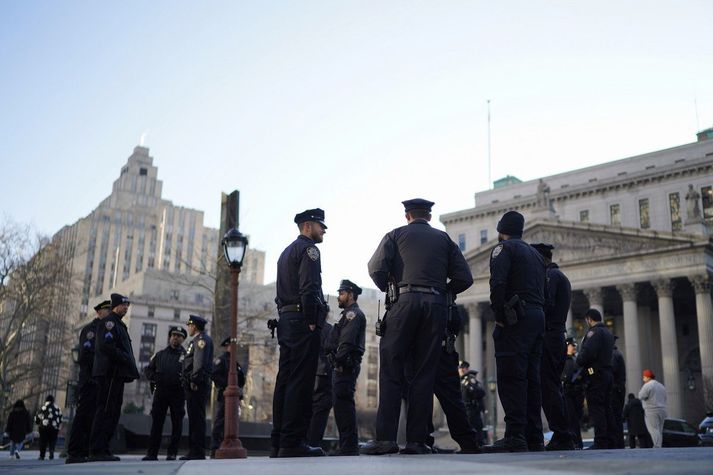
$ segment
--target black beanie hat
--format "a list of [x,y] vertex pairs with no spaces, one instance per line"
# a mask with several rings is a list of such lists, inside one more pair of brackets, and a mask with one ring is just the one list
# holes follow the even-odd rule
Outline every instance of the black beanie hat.
[[497,226],[497,231],[503,234],[521,238],[524,226],[524,219],[523,215],[515,211],[507,211],[501,218]]

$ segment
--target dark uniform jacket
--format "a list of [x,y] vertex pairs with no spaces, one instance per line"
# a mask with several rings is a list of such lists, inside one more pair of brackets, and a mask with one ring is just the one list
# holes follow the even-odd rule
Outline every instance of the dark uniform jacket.
[[611,368],[612,360],[612,355],[615,339],[604,323],[600,322],[591,327],[589,331],[585,336],[580,346],[576,361],[578,366],[585,368],[601,369],[606,368]]
[[620,392],[624,392],[626,385],[626,368],[624,358],[621,352],[616,348],[614,348],[612,354],[613,385],[614,389]]
[[521,301],[528,305],[544,307],[545,302],[546,270],[544,260],[537,250],[518,238],[512,238],[501,242],[491,251],[490,266],[490,294],[491,306],[495,314],[496,322],[505,322],[504,306],[514,295],[518,295]]
[[207,335],[205,331],[201,331],[193,339],[190,343],[186,354],[183,360],[183,377],[184,387],[188,387],[191,383],[204,386],[209,384],[212,371],[213,355],[213,343],[211,338]]
[[282,253],[278,259],[276,289],[276,303],[279,309],[287,305],[300,304],[306,323],[322,328],[327,313],[327,309],[322,290],[321,267],[320,253],[314,241],[300,234]]
[[96,346],[92,375],[96,377],[117,377],[125,382],[129,382],[138,379],[140,375],[137,368],[127,328],[120,316],[112,312],[106,317],[97,323],[95,340]]
[[465,405],[470,409],[481,411],[483,410],[482,401],[486,394],[484,390],[476,379],[477,373],[472,370],[461,376],[461,392]]
[[321,331],[320,339],[321,338],[320,344],[319,357],[316,375],[319,376],[326,376],[331,374],[332,369],[331,365],[328,360],[327,355],[325,351],[325,347],[327,343],[333,328],[332,324],[325,322],[325,323]]
[[97,328],[102,319],[96,318],[81,329],[79,337],[79,358],[78,362],[79,368],[79,386],[83,385],[91,381],[92,377],[93,366],[95,355],[95,339]]
[[565,364],[562,376],[562,379],[565,395],[575,395],[583,393],[584,387],[584,380],[579,367],[576,362],[576,357],[568,355],[565,360]]
[[365,351],[365,340],[366,318],[356,303],[342,310],[340,320],[334,326],[326,344],[325,353],[333,355],[333,359],[335,363],[335,367],[350,368],[360,365],[362,357]]
[[399,287],[407,286],[432,287],[440,291],[449,291],[455,294],[462,292],[471,286],[473,282],[471,271],[458,247],[445,232],[432,228],[426,220],[418,219],[407,225],[395,229],[385,235],[368,264],[369,275],[381,291],[386,292],[390,278],[393,278]]
[[174,392],[181,394],[181,390],[182,357],[185,357],[186,351],[182,345],[174,349],[170,344],[167,347],[159,351],[152,356],[148,365],[144,371],[146,378],[155,385],[156,392],[160,394],[164,393],[168,394]]
[[546,329],[554,331],[565,331],[566,321],[571,301],[571,285],[569,279],[566,277],[555,263],[550,263],[547,267],[546,273],[547,283],[547,291],[545,307],[545,313]]
[[[224,390],[228,385],[229,373],[230,351],[225,351],[218,357],[214,359],[211,378],[218,390],[218,400],[222,400]],[[243,397],[242,390],[245,384],[246,380],[244,371],[239,363],[236,360],[237,374],[237,384],[240,389],[240,400]]]

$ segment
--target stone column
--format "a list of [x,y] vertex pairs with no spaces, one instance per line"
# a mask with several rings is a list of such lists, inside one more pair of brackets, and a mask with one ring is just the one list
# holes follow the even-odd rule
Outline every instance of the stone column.
[[679,358],[673,301],[672,299],[673,281],[666,279],[651,282],[657,294],[658,301],[661,344],[664,384],[667,392],[668,416],[675,418],[683,418],[683,411],[681,381],[679,365]]
[[628,391],[637,395],[642,383],[642,372],[638,317],[637,300],[637,294],[635,284],[624,284],[616,287],[623,300],[623,313],[625,340],[625,353],[627,372],[627,383]]
[[583,291],[589,302],[589,307],[598,310],[601,314],[604,318],[603,303],[603,293],[601,288],[584,289]]
[[711,301],[711,282],[708,275],[702,275],[689,278],[695,290],[696,296],[696,307],[699,341],[699,345],[704,395],[705,412],[713,411],[713,305]]
[[483,365],[482,328],[482,316],[479,304],[468,304],[469,324],[469,362],[472,369],[476,369],[482,374],[484,369]]

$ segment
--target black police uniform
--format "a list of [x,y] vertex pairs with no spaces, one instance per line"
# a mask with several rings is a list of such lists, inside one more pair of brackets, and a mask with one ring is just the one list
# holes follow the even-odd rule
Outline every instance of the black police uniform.
[[[181,346],[174,348],[170,345],[153,355],[144,371],[146,378],[151,384],[154,389],[151,413],[152,423],[147,454],[147,459],[156,458],[160,448],[164,423],[168,409],[170,409],[172,429],[170,442],[167,452],[169,458],[176,458],[182,432],[183,418],[185,414],[185,397],[182,387],[182,361],[186,354],[186,350]],[[187,335],[183,329],[174,327],[169,331],[169,335],[174,332],[180,333],[185,339]]]
[[202,317],[199,321],[195,316],[191,315],[189,322],[202,322],[197,326],[200,330],[190,343],[186,354],[183,360],[183,383],[185,391],[186,403],[189,422],[189,453],[180,459],[205,459],[206,411],[206,406],[210,392],[211,383],[210,378],[212,370],[213,356],[213,343],[211,337],[204,331],[205,321]]
[[95,337],[99,323],[102,319],[96,318],[81,329],[79,339],[79,361],[78,398],[75,415],[72,423],[67,450],[68,458],[71,464],[74,461],[79,462],[90,455],[90,435],[93,419],[96,413],[97,385],[93,379],[92,374],[95,350]]
[[343,309],[339,322],[335,324],[326,345],[325,351],[333,365],[333,400],[335,421],[339,432],[339,455],[358,455],[358,429],[354,396],[362,358],[365,348],[366,317],[357,304],[352,305]]
[[319,357],[312,399],[312,410],[307,439],[309,445],[315,447],[320,446],[327,426],[329,414],[332,409],[332,367],[328,360],[324,349],[327,341],[332,330],[332,325],[326,322],[321,331]]
[[[549,263],[546,270],[547,286],[547,293],[545,307],[545,328],[543,349],[540,372],[542,401],[542,407],[553,435],[548,446],[548,450],[561,450],[574,448],[572,436],[570,432],[561,381],[561,377],[566,359],[567,346],[565,341],[566,321],[571,301],[571,285],[568,279],[555,263]],[[551,258],[551,250],[553,246],[545,244],[536,244],[532,246],[546,258]]]
[[482,436],[483,422],[482,418],[483,404],[483,399],[486,394],[484,390],[478,381],[476,371],[469,371],[460,378],[460,387],[462,399],[465,405],[468,421],[475,431],[478,443],[482,445]]
[[[323,455],[322,450],[312,454],[305,442],[312,411],[312,395],[318,362],[321,330],[328,312],[322,290],[320,253],[314,240],[300,234],[282,253],[278,259],[275,301],[278,307],[279,319],[277,328],[278,342],[280,348],[279,365],[273,398],[273,425],[271,440],[273,455],[291,456],[296,455]],[[319,222],[324,228],[324,212],[320,209],[312,209],[296,215],[294,220],[298,224],[307,221]],[[316,329],[311,331],[308,325],[315,325]]]
[[[211,457],[215,456],[215,451],[219,449],[224,437],[225,427],[225,405],[224,392],[228,385],[230,361],[230,351],[226,350],[218,357],[214,359],[211,378],[217,389],[217,400],[215,416],[213,422],[211,445]],[[246,379],[244,370],[236,360],[237,378],[237,384],[240,391],[240,400],[243,399],[242,389],[245,385]],[[221,347],[229,347],[230,341],[230,336],[221,343]]]
[[[136,364],[128,330],[121,317],[112,311],[109,315],[97,323],[95,339],[95,354],[92,373],[97,383],[97,405],[91,432],[91,450],[92,458],[99,460],[111,457],[109,443],[119,421],[123,399],[124,384],[140,378]],[[114,298],[116,294],[112,294],[112,307],[116,308],[121,302]],[[128,299],[118,296],[125,299],[128,304]]]
[[584,382],[583,377],[576,363],[576,357],[568,355],[566,358],[562,378],[562,382],[568,420],[568,427],[576,448],[583,449],[583,444],[581,433],[581,423],[583,415],[584,395]]
[[[369,274],[379,289],[386,292],[390,281],[396,283],[400,294],[385,318],[386,330],[380,341],[379,401],[376,432],[377,442],[396,442],[404,380],[404,363],[408,358],[413,367],[414,378],[409,382],[406,438],[407,442],[420,447],[425,443],[432,412],[434,385],[439,368],[431,362],[440,359],[441,345],[447,321],[446,292],[459,293],[472,286],[473,279],[469,268],[459,248],[445,232],[432,228],[426,219],[413,219],[408,225],[397,228],[385,235],[368,264]],[[430,211],[432,202],[418,199],[403,202],[407,213],[415,208]]]
[[612,407],[612,413],[614,424],[610,448],[618,448],[623,449],[625,445],[623,429],[623,411],[625,403],[626,393],[626,367],[624,357],[615,345],[612,355],[612,364],[613,376],[611,401]]
[[614,423],[611,408],[612,369],[612,355],[614,343],[614,337],[608,329],[602,322],[597,322],[589,331],[581,343],[579,353],[576,360],[578,366],[582,367],[586,380],[586,387],[585,392],[590,420],[594,427],[595,432],[594,443],[595,448],[604,449],[609,448]]
[[[540,365],[542,353],[544,328],[545,278],[545,265],[542,256],[532,247],[520,239],[523,219],[515,231],[503,230],[502,225],[508,215],[516,212],[508,212],[501,220],[497,229],[504,234],[509,234],[511,238],[500,243],[493,249],[490,259],[490,299],[496,322],[493,337],[496,361],[498,394],[505,413],[505,437],[500,444],[495,444],[494,451],[526,451],[528,447],[538,450],[542,448],[543,441],[541,415]],[[523,304],[516,323],[511,325],[506,324],[505,305],[516,294]]]

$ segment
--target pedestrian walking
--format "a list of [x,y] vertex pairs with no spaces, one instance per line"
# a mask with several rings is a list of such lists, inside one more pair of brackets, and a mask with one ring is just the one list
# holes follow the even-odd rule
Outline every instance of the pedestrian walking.
[[667,414],[667,398],[665,386],[657,381],[653,372],[646,368],[643,372],[643,380],[644,384],[639,392],[639,398],[642,402],[645,413],[645,421],[648,432],[651,436],[654,448],[661,448],[663,441],[663,427]]
[[8,435],[10,440],[10,456],[20,460],[20,453],[23,448],[26,435],[32,432],[32,420],[30,414],[26,408],[23,400],[17,400],[14,404],[9,414],[7,419],[5,431]]
[[46,453],[49,452],[49,460],[54,459],[54,454],[57,438],[62,420],[62,412],[59,407],[55,404],[53,395],[47,395],[45,402],[36,415],[35,422],[38,426],[39,438],[39,460],[45,460]]
[[649,448],[653,445],[645,423],[645,412],[641,400],[637,399],[633,393],[629,393],[627,402],[623,410],[623,418],[627,424],[629,447],[633,449],[637,447],[637,440],[639,448]]

